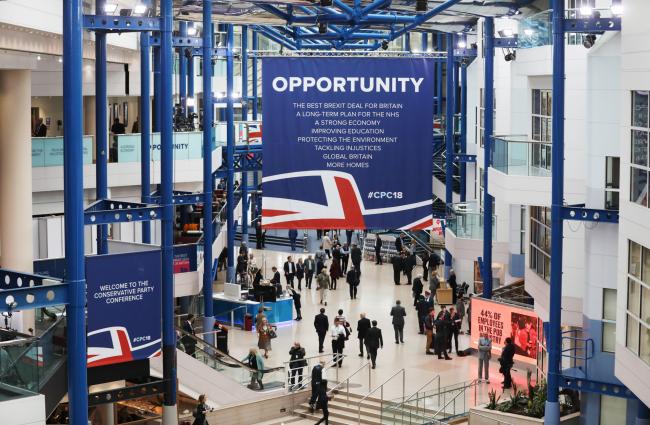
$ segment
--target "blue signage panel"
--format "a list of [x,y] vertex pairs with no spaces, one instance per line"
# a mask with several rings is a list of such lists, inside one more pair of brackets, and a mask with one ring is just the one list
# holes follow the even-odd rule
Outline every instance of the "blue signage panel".
[[264,117],[263,170],[263,224],[264,228],[413,229],[429,228],[432,222],[433,88],[434,78],[433,61],[425,58],[347,58],[265,58],[263,64]]
[[160,355],[161,339],[161,254],[159,250],[140,252],[92,256],[86,258],[87,300],[88,317],[87,322],[88,348],[88,367],[99,366],[149,358]]

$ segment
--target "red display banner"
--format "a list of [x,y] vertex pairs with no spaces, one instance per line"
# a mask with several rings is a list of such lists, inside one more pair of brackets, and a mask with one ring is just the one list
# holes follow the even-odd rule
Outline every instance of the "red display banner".
[[492,354],[499,357],[506,338],[510,337],[515,345],[515,360],[531,364],[536,364],[536,360],[538,348],[538,337],[537,332],[539,319],[532,309],[528,309],[500,302],[473,297],[471,303],[471,347],[477,348],[479,338],[485,332],[492,341]]

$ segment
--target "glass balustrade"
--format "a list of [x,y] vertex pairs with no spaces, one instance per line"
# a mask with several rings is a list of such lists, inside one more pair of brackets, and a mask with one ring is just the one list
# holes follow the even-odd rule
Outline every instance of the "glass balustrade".
[[492,168],[509,175],[543,177],[550,177],[551,173],[551,143],[531,141],[524,135],[508,135],[504,136],[493,136]]
[[[477,203],[459,203],[452,205],[447,214],[446,227],[454,233],[457,238],[466,239],[474,239],[483,240],[483,235],[484,221],[483,212],[479,211]],[[493,235],[496,235],[496,223],[497,217],[493,215]]]

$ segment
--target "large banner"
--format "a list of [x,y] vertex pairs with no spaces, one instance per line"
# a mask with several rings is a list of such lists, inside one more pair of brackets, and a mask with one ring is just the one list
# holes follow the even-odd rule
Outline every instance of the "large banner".
[[106,365],[149,358],[160,355],[161,339],[161,254],[159,250],[133,253],[102,255],[87,257],[86,262],[87,296],[87,330],[88,340],[87,359],[89,367]]
[[505,344],[505,339],[510,337],[515,345],[515,359],[527,363],[536,364],[538,348],[538,332],[541,327],[541,323],[533,310],[482,298],[472,297],[471,302],[471,346],[477,349],[480,336],[485,333],[492,341],[492,351],[495,356],[499,356]]
[[263,200],[262,227],[276,229],[333,228],[344,229],[427,229],[432,227],[433,86],[433,61],[422,58],[264,58],[263,67],[264,118],[263,169]]

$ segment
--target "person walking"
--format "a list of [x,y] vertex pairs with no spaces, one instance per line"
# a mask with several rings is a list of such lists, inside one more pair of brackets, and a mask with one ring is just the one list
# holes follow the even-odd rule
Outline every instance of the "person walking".
[[424,251],[421,256],[423,271],[423,280],[426,281],[428,280],[428,267],[430,256],[428,252]]
[[366,348],[372,364],[372,368],[375,369],[376,367],[376,361],[378,349],[381,348],[383,349],[383,338],[381,330],[377,326],[377,321],[373,319],[372,323],[372,327],[368,331],[366,339]]
[[[357,324],[358,337],[359,341],[359,346],[360,352],[359,357],[364,357],[364,347],[366,338],[369,330],[371,326],[370,320],[366,317],[366,313],[360,313],[360,319]],[[369,352],[368,357],[369,359]]]
[[346,281],[349,286],[350,299],[356,299],[358,287],[360,283],[359,273],[357,272],[356,267],[352,265],[346,276]]
[[352,244],[350,251],[350,257],[352,264],[357,271],[358,271],[359,275],[361,275],[361,270],[362,252],[360,248],[359,248],[357,244]]
[[296,241],[298,233],[296,229],[290,229],[288,233],[290,244],[290,248],[292,252],[296,250]]
[[338,368],[342,367],[344,345],[345,347],[346,332],[345,328],[339,319],[335,319],[330,331],[332,347],[333,357],[333,361],[338,364]]
[[290,358],[289,366],[290,370],[290,385],[289,390],[301,389],[302,385],[303,375],[303,368],[307,366],[307,362],[305,359],[306,354],[305,349],[301,347],[300,343],[296,341],[293,345],[289,352]]
[[292,289],[294,286],[294,279],[296,271],[296,267],[291,256],[288,256],[286,261],[283,266],[286,283],[291,286]]
[[329,322],[328,318],[325,314],[325,309],[320,307],[320,313],[316,315],[314,321],[314,325],[316,332],[318,336],[319,346],[319,353],[324,353],[324,343],[325,337],[329,329]]
[[337,289],[337,280],[343,276],[342,273],[340,265],[340,258],[339,260],[335,259],[333,259],[330,268],[330,288],[328,289],[335,290]]
[[422,275],[418,275],[413,281],[412,290],[412,295],[414,300],[413,304],[416,308],[417,310],[417,304],[419,299],[422,294],[424,289],[422,279]]
[[186,354],[196,358],[196,346],[195,331],[193,327],[194,315],[189,313],[186,320],[182,323],[182,328],[185,333],[181,339],[181,341],[185,349]]
[[433,270],[431,274],[431,278],[429,282],[429,290],[431,294],[432,298],[436,299],[437,291],[438,290],[440,286],[440,282],[438,278],[437,271]]
[[418,298],[416,307],[417,311],[418,318],[419,334],[425,334],[424,323],[428,313],[430,307],[424,296],[420,295]]
[[512,340],[509,336],[505,341],[505,345],[502,350],[501,356],[499,359],[500,366],[500,371],[504,377],[503,385],[503,389],[507,389],[512,388],[512,383],[511,370],[514,364],[515,346],[512,341]]
[[406,275],[407,279],[407,285],[411,285],[412,283],[412,274],[413,270],[416,266],[417,263],[416,256],[415,252],[411,252],[405,256],[404,263],[404,274]]
[[347,243],[342,246],[341,251],[341,261],[342,271],[345,275],[347,273],[350,255],[350,249],[348,244]]
[[435,339],[436,353],[438,355],[438,359],[442,359],[444,355],[444,360],[451,360],[451,358],[447,352],[448,334],[447,317],[448,313],[445,308],[445,306],[442,306],[442,310],[438,314],[435,321],[436,335]]
[[329,396],[327,393],[327,380],[323,379],[321,382],[319,389],[316,407],[322,410],[323,416],[315,425],[319,425],[322,423],[329,425],[328,419],[329,417],[328,405],[329,401]]
[[428,269],[431,276],[434,272],[437,274],[437,269],[442,262],[441,258],[436,252],[432,251],[429,256],[428,265]]
[[256,220],[255,231],[256,249],[261,250],[262,248],[262,236],[263,228],[262,230],[261,220],[258,220],[257,222]]
[[349,247],[351,245],[354,231],[352,230],[346,230],[346,241]]
[[303,266],[305,277],[305,284],[307,289],[311,289],[313,277],[315,273],[316,269],[316,265],[314,260],[310,254],[304,262],[304,268]]
[[302,280],[305,276],[305,272],[303,259],[301,257],[296,264],[296,272],[295,276],[297,280],[298,284],[298,291],[301,291],[301,284]]
[[258,337],[258,348],[264,351],[264,358],[268,358],[268,351],[272,350],[271,342],[273,329],[266,318],[263,318],[261,326],[257,329]]
[[381,254],[381,250],[383,243],[383,242],[379,234],[377,234],[376,237],[374,249],[375,251],[375,260],[376,260],[375,264],[377,265],[381,265],[383,264]]
[[264,373],[264,361],[262,357],[259,353],[257,349],[253,347],[254,348],[250,348],[249,353],[242,361],[244,363],[248,365],[250,369],[251,384],[250,385],[251,389],[257,384],[260,390],[264,390],[264,386],[262,381]]
[[425,354],[430,355],[436,354],[430,350],[435,347],[435,325],[436,321],[435,316],[435,311],[433,307],[429,307],[428,314],[425,319],[424,324],[427,340],[426,338]]
[[198,398],[198,403],[193,413],[194,420],[192,425],[208,425],[208,422],[206,416],[207,411],[209,410],[206,403],[206,396],[202,393]]
[[295,321],[299,321],[302,320],[301,311],[301,294],[294,289],[289,286],[287,286],[287,293],[292,297],[295,310],[296,310],[296,316]]
[[451,352],[452,346],[452,336],[456,349],[456,354],[459,354],[458,340],[458,336],[460,331],[461,321],[460,316],[456,310],[455,307],[451,307],[449,311],[451,323],[450,328],[450,332],[448,338],[448,345]]
[[327,306],[327,292],[330,286],[330,278],[326,272],[326,268],[323,268],[317,277],[317,281],[318,289],[320,292],[320,304]]
[[457,288],[458,290],[457,278],[454,270],[452,269],[451,268],[449,277],[447,281],[452,293],[452,305],[455,305],[457,301]]
[[393,272],[394,284],[396,285],[400,285],[400,275],[403,269],[403,259],[401,255],[395,255],[391,257],[391,263],[393,268]]
[[484,381],[489,384],[489,363],[491,356],[492,346],[492,342],[486,333],[482,333],[479,339],[478,344],[478,357],[479,361],[478,366],[478,382],[482,382],[483,374],[484,369]]
[[264,313],[264,308],[261,304],[259,308],[258,307],[258,312],[256,316],[256,329],[260,329],[262,325],[263,321],[267,319],[266,315]]
[[326,364],[325,360],[321,359],[312,369],[311,374],[311,396],[309,400],[310,412],[314,413],[315,404],[317,400],[321,382],[323,379],[325,371],[324,370]]
[[331,252],[332,248],[332,242],[328,235],[324,234],[322,238],[322,240],[321,244],[328,258],[332,258]]
[[406,315],[406,311],[402,305],[401,307],[401,301],[397,299],[396,305],[392,307],[390,314],[392,317],[392,324],[394,329],[395,337],[395,344],[404,343],[403,328],[404,330],[404,318]]

